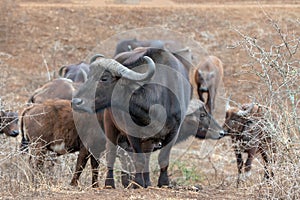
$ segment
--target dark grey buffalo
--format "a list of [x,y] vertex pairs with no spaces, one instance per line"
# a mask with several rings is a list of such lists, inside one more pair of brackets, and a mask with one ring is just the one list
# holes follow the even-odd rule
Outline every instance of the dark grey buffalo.
[[223,129],[213,117],[207,110],[204,103],[201,101],[197,99],[192,99],[189,104],[187,112],[181,127],[179,133],[176,143],[182,142],[191,136],[194,136],[199,139],[215,139],[213,140],[219,139],[224,136],[226,134]]
[[[204,103],[198,99],[192,99],[189,105],[183,122],[180,128],[178,136],[176,143],[179,143],[185,141],[190,137],[195,137],[199,139],[211,139],[216,140],[221,138],[226,135],[222,128],[216,121],[213,116],[209,114],[205,107]],[[132,167],[130,162],[126,162],[125,158],[121,159],[122,167],[127,170],[122,171],[122,175],[121,178],[123,186],[127,188],[130,182],[131,177],[129,173]],[[127,140],[122,137],[120,137],[117,144],[127,151],[133,151],[130,149],[130,145]],[[157,143],[153,151],[161,149],[161,144]]]
[[80,111],[93,112],[101,111],[106,108],[104,115],[104,121],[105,131],[108,139],[107,146],[107,151],[108,171],[105,185],[114,187],[113,174],[113,167],[116,155],[116,146],[118,135],[122,134],[126,135],[135,154],[134,159],[136,172],[134,180],[136,184],[145,187],[150,186],[150,178],[148,169],[149,161],[148,153],[152,152],[155,143],[160,142],[162,146],[159,155],[160,175],[158,181],[158,186],[169,185],[168,170],[170,150],[175,142],[178,135],[179,129],[183,121],[191,96],[191,88],[188,78],[188,73],[182,63],[171,53],[163,49],[151,48],[137,48],[130,52],[125,52],[116,56],[115,59],[111,59],[101,58],[92,63],[87,82],[84,83],[76,94],[72,101],[74,110]]
[[87,75],[89,72],[89,64],[88,64],[84,62],[79,62],[81,63],[68,65],[62,66],[59,70],[59,76],[62,77],[70,79],[75,82],[85,82],[87,79]]

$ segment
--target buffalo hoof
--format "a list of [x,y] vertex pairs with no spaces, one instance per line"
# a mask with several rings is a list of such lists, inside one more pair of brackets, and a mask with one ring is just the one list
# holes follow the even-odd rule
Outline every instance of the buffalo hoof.
[[92,185],[93,188],[99,188],[99,186],[98,182],[94,183]]
[[105,187],[103,188],[108,189],[115,189],[115,186],[114,179],[106,179],[105,182]]
[[162,172],[159,177],[158,182],[158,187],[167,186],[169,186],[170,182],[169,184],[169,179],[167,173],[168,172]]
[[75,187],[78,186],[78,182],[76,181],[71,181],[70,185]]
[[127,173],[122,171],[121,174],[121,181],[124,188],[127,188],[129,186],[130,182],[130,175]]
[[143,178],[143,174],[141,173],[136,173],[133,185],[133,188],[136,189],[138,188],[145,187],[144,179]]
[[150,176],[149,172],[145,172],[147,173],[143,173],[143,176],[145,184],[145,188],[149,187],[150,185],[151,187],[151,183]]

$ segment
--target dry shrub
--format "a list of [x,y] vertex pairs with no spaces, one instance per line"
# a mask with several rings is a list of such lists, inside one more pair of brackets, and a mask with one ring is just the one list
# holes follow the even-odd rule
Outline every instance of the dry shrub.
[[[270,26],[274,29],[274,34],[270,45],[261,38],[251,37],[237,30],[235,30],[242,39],[232,48],[239,48],[248,54],[250,62],[244,66],[245,72],[255,74],[259,81],[257,83],[257,92],[254,97],[258,102],[266,107],[267,111],[264,117],[266,120],[265,124],[272,136],[273,143],[276,147],[276,153],[272,155],[273,164],[272,168],[275,174],[274,178],[269,181],[262,181],[251,186],[251,190],[255,191],[257,198],[278,199],[300,199],[300,158],[299,153],[300,123],[299,119],[300,111],[299,109],[300,105],[300,50],[299,52],[300,37],[299,32],[294,31],[290,34],[280,28],[279,24],[265,14]],[[295,27],[299,28],[300,24],[299,20],[294,20]]]

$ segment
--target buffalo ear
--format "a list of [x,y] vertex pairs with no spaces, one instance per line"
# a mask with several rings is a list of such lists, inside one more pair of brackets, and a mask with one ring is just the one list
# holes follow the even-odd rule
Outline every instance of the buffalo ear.
[[0,117],[4,117],[5,116],[5,112],[1,110],[0,113]]

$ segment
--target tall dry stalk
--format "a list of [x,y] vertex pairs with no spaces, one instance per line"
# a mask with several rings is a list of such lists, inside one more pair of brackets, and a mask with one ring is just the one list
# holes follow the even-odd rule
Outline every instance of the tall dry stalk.
[[[274,34],[271,45],[264,42],[262,38],[251,37],[239,30],[235,30],[241,39],[234,47],[246,51],[249,57],[250,62],[244,66],[245,70],[249,73],[254,73],[259,80],[257,87],[257,91],[255,97],[259,103],[263,104],[267,108],[267,112],[264,117],[266,120],[266,126],[271,133],[274,144],[276,145],[277,153],[272,156],[274,163],[272,167],[275,174],[274,178],[268,182],[262,182],[253,185],[253,190],[257,191],[257,198],[278,199],[300,199],[300,138],[300,123],[299,119],[300,111],[300,52],[299,48],[300,42],[300,34],[295,31],[291,34],[285,33],[275,21],[265,14],[270,26],[274,29]],[[300,27],[299,19],[296,23],[296,27]]]

